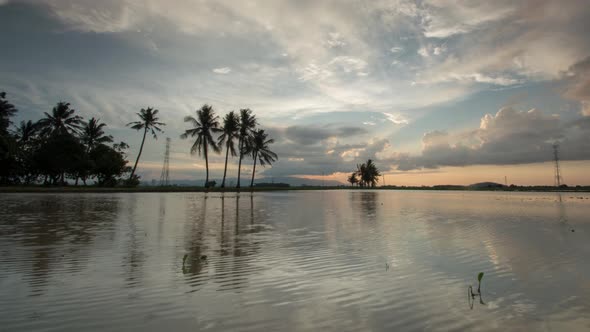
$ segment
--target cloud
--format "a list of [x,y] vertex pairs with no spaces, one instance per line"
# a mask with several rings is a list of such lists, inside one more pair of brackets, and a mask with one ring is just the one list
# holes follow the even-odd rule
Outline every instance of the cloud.
[[444,131],[433,131],[424,134],[422,141],[423,146],[421,156],[406,156],[398,161],[398,170],[409,170],[425,168],[436,168],[444,166],[496,165],[522,164],[549,161],[553,158],[553,144],[559,141],[562,149],[561,157],[565,160],[585,160],[590,159],[590,144],[584,136],[590,134],[586,122],[577,121],[568,126],[562,124],[558,116],[552,115],[546,115],[535,109],[526,112],[507,107],[499,110],[495,115],[487,114],[481,120],[480,125],[477,129],[456,134],[451,134]]
[[405,50],[401,47],[398,46],[390,48],[390,52],[395,54],[396,53],[404,52],[402,51]]
[[214,73],[221,74],[227,74],[231,72],[231,68],[227,67],[222,67],[220,68],[215,68],[212,70]]
[[351,144],[341,144],[337,142],[325,145],[302,145],[287,141],[278,142],[274,147],[274,151],[282,158],[270,168],[264,170],[264,176],[319,175],[327,175],[337,173],[348,173],[356,170],[356,165],[369,159],[378,160],[378,155],[390,146],[387,139],[373,139],[366,142]]
[[581,113],[586,116],[590,116],[590,56],[574,65],[565,73],[567,86],[564,92],[564,97],[580,102],[582,107]]
[[328,38],[325,43],[329,48],[340,48],[346,46],[346,43],[340,34],[336,32],[332,32],[328,33]]
[[316,144],[329,138],[346,138],[369,133],[366,129],[359,127],[340,127],[336,128],[313,126],[289,126],[282,133],[284,134],[285,138],[295,143],[306,145]]

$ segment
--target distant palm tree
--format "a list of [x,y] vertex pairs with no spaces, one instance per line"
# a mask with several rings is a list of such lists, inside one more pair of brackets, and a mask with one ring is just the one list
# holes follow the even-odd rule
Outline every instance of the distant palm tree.
[[113,142],[113,137],[110,135],[105,135],[103,129],[107,125],[104,123],[100,123],[100,120],[93,117],[88,122],[84,122],[84,126],[82,130],[80,138],[82,143],[86,146],[86,151],[87,153],[99,144],[101,144]]
[[131,126],[132,129],[139,130],[143,129],[144,131],[141,145],[133,168],[129,180],[133,179],[136,169],[138,162],[142,153],[143,148],[147,132],[150,131],[154,138],[157,139],[156,132],[163,132],[158,126],[165,126],[166,123],[158,122],[159,118],[156,116],[159,112],[158,110],[150,107],[146,109],[141,109],[139,113],[137,113],[141,121],[137,121],[128,123],[127,126]]
[[226,147],[226,151],[224,173],[221,188],[225,187],[226,174],[227,170],[228,158],[230,151],[232,156],[236,156],[235,144],[234,140],[239,139],[239,131],[240,119],[238,115],[233,111],[232,111],[226,115],[223,120],[222,134],[219,137],[218,142],[219,148],[225,143]]
[[219,154],[220,150],[213,137],[212,133],[217,133],[222,131],[219,127],[219,117],[215,115],[212,106],[206,104],[196,111],[197,117],[187,116],[184,119],[185,122],[190,122],[194,127],[185,131],[181,136],[182,140],[191,137],[197,137],[191,148],[191,154],[198,153],[200,156],[203,152],[206,164],[206,176],[205,187],[209,187],[208,147],[210,147]]
[[10,120],[10,117],[15,115],[18,112],[14,105],[10,104],[6,99],[6,92],[0,92],[0,134],[4,134],[7,132],[8,128],[12,123]]
[[44,112],[45,117],[38,121],[42,136],[76,134],[80,130],[82,122],[82,117],[74,114],[75,110],[70,108],[70,103],[63,102],[59,102],[52,110],[51,114]]
[[357,173],[355,172],[354,172],[348,177],[347,181],[353,186],[359,182],[359,181],[357,177]]
[[250,152],[254,160],[252,176],[250,187],[253,187],[255,175],[257,159],[262,166],[269,165],[273,162],[275,162],[278,158],[277,154],[273,152],[268,148],[270,144],[274,143],[273,139],[268,138],[268,134],[266,134],[264,130],[260,129],[253,133],[250,144]]
[[249,147],[248,145],[251,140],[252,133],[253,133],[257,124],[256,117],[252,113],[251,109],[241,109],[240,112],[239,140],[238,144],[239,148],[239,158],[238,175],[236,188],[240,188],[240,183],[241,165],[243,156],[249,152]]
[[357,169],[356,174],[358,176],[359,180],[358,180],[361,187],[368,186],[375,187],[378,181],[381,174],[380,173],[376,166],[370,158],[367,162],[360,165],[357,165]]
[[27,121],[21,121],[19,126],[18,126],[14,132],[14,134],[19,143],[24,144],[30,142],[33,137],[37,134],[38,128],[37,124],[32,122],[33,121],[29,120]]

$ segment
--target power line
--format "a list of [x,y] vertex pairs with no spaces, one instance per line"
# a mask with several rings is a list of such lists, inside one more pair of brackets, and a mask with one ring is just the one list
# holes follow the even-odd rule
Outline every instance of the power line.
[[168,186],[169,184],[169,166],[170,146],[171,138],[166,138],[166,145],[164,157],[164,161],[160,179],[160,186]]

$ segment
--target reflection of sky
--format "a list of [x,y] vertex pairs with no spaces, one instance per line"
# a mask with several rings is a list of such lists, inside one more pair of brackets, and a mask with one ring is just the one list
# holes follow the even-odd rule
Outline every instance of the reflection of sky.
[[[49,325],[77,329],[142,327],[154,331],[163,326],[196,328],[257,330],[264,329],[299,330],[336,329],[342,330],[441,329],[513,329],[555,326],[576,330],[588,325],[590,285],[586,277],[590,272],[586,258],[590,251],[585,235],[590,231],[586,217],[590,209],[590,194],[563,195],[561,206],[555,194],[464,192],[314,191],[310,192],[180,194],[8,196],[0,200],[2,227],[0,250],[3,268],[0,277],[2,299],[12,300],[0,317],[13,330],[28,330]],[[476,274],[485,271],[482,289],[486,306],[477,305],[470,312],[466,299],[467,286],[476,284]],[[35,267],[41,260],[45,265],[43,283],[28,282],[38,271]],[[562,211],[567,211],[567,222],[560,221]],[[9,222],[20,216],[21,223]],[[45,256],[35,255],[42,249]]]

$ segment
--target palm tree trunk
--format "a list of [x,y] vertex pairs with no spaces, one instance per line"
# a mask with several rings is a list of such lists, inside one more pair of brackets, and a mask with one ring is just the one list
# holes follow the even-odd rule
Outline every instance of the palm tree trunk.
[[226,175],[227,169],[228,158],[229,150],[229,141],[228,139],[226,146],[226,150],[225,165],[223,178],[221,186],[221,188],[224,188],[225,186]]
[[147,127],[145,127],[142,141],[138,155],[129,179],[130,180],[134,177],[137,165],[141,155],[145,140],[147,132]]
[[250,187],[251,188],[253,188],[253,184],[255,176],[256,166],[257,157],[257,153],[255,153],[254,156],[254,162],[252,176]]
[[206,175],[205,188],[208,188],[209,186],[209,176],[208,159],[207,143],[205,140],[204,147],[204,153],[206,164]]
[[240,183],[241,165],[243,157],[243,141],[244,140],[240,139],[239,146],[239,163],[238,172],[237,183],[236,188],[240,189]]

